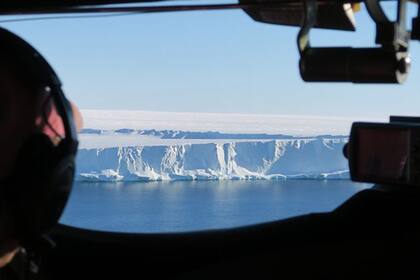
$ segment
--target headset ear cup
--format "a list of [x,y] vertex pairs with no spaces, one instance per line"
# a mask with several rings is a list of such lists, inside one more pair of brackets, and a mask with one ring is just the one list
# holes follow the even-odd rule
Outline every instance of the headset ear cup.
[[21,148],[15,165],[14,172],[9,179],[10,185],[4,194],[8,201],[9,208],[11,209],[15,226],[14,232],[17,238],[21,240],[30,240],[39,235],[45,233],[58,223],[60,217],[64,209],[71,191],[75,169],[74,157],[72,154],[66,155],[63,145],[54,146],[49,137],[43,134],[37,134],[29,138]]
[[50,174],[56,158],[54,150],[54,146],[48,136],[41,134],[36,134],[27,139],[20,150],[11,179],[12,184],[8,191],[8,198],[10,198],[14,212],[16,227],[16,233],[18,237],[23,238],[37,234],[42,230],[43,218],[43,213],[45,213],[45,207],[48,200],[48,195],[51,189]]
[[48,198],[46,202],[45,213],[43,213],[43,219],[42,230],[45,231],[50,229],[57,224],[63,212],[69,197],[72,188],[75,169],[74,157],[71,155],[65,157],[58,161],[54,170],[50,175],[51,180],[50,182],[52,187],[48,194]]

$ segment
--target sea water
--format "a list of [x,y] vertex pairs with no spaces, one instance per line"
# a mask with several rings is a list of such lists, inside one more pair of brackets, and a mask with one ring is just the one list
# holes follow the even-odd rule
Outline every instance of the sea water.
[[346,180],[288,180],[282,181],[254,180],[224,181],[182,181],[90,183],[86,182],[76,182],[73,189],[69,202],[61,219],[61,223],[81,228],[119,232],[143,233],[195,231],[212,229],[229,228],[254,224],[277,220],[310,213],[331,211],[360,190],[372,187],[368,184],[359,184]]

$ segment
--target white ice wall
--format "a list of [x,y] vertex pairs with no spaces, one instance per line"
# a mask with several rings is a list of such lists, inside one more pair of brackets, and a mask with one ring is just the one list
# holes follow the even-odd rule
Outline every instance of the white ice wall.
[[139,146],[93,149],[80,149],[77,160],[76,180],[110,181],[189,180],[224,179],[270,179],[293,178],[348,178],[348,164],[342,153],[343,146],[348,138],[318,138],[308,139],[256,141],[232,143],[188,144],[157,146]]

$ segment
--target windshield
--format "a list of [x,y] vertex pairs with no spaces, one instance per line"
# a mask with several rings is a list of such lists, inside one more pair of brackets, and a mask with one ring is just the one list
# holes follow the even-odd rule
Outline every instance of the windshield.
[[[84,119],[84,127],[79,133],[80,141],[74,190],[61,222],[85,228],[127,232],[172,232],[227,228],[260,223],[315,212],[331,211],[357,191],[371,186],[367,184],[355,184],[349,180],[348,164],[342,153],[352,121],[387,121],[389,115],[419,115],[419,86],[416,79],[420,72],[418,61],[419,46],[412,43],[411,51],[413,64],[409,78],[404,85],[360,85],[333,83],[303,83],[297,65],[299,58],[296,41],[298,28],[256,23],[242,11],[219,11],[75,19],[35,20],[1,24],[25,38],[46,56],[62,80],[66,94],[81,109]],[[364,10],[356,14],[357,33],[314,29],[310,34],[313,46],[372,46],[374,41],[374,25]]]

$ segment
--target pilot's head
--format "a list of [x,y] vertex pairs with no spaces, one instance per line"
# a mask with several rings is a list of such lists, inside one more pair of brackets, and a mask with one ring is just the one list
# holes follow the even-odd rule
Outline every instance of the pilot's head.
[[[25,233],[26,229],[36,232],[46,224],[50,224],[56,217],[48,217],[47,221],[41,221],[43,215],[58,207],[52,204],[47,208],[39,210],[38,205],[49,204],[52,196],[38,195],[38,191],[46,193],[53,189],[60,189],[64,184],[68,184],[69,180],[61,181],[60,177],[71,176],[67,169],[73,169],[72,163],[75,152],[67,152],[73,147],[77,147],[77,141],[70,141],[68,135],[69,127],[82,128],[82,119],[79,111],[73,104],[69,104],[62,94],[60,84],[53,71],[45,60],[28,44],[20,38],[8,31],[0,28],[0,196],[0,267],[7,263],[8,257],[12,255],[20,239]],[[62,200],[61,194],[65,188],[53,195]],[[31,223],[34,219],[34,230]],[[56,212],[61,213],[62,209]]]

